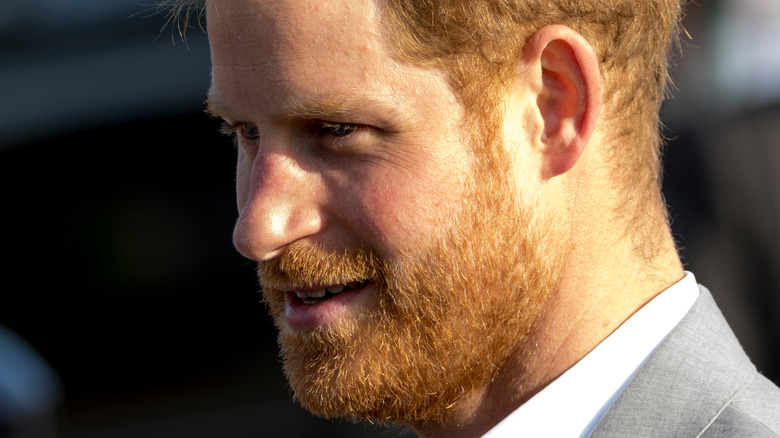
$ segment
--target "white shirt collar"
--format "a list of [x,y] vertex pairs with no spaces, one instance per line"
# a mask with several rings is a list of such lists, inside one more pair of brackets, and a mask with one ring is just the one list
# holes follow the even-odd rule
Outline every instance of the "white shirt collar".
[[645,305],[581,360],[486,433],[482,438],[525,437],[586,437],[646,359],[680,321],[693,305],[699,295],[699,289],[693,274],[686,271],[685,277]]

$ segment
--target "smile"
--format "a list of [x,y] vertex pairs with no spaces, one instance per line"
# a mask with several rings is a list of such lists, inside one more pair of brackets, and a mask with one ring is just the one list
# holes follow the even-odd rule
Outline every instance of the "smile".
[[305,305],[315,305],[336,295],[346,291],[361,288],[367,284],[370,280],[364,280],[359,282],[351,282],[344,285],[336,285],[311,291],[294,291],[295,294],[300,301]]
[[290,288],[285,291],[285,320],[290,328],[297,331],[313,329],[320,326],[335,324],[352,314],[356,315],[360,308],[371,305],[373,294],[373,284],[371,280],[366,279],[339,285],[320,285],[308,288]]

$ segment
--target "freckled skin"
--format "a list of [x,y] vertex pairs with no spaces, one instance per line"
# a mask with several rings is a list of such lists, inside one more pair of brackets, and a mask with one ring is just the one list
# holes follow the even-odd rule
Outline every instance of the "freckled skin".
[[[384,255],[393,258],[424,243],[454,212],[462,193],[462,182],[470,159],[457,133],[462,110],[441,73],[393,61],[380,39],[377,13],[370,4],[340,7],[330,3],[300,2],[291,7],[283,2],[249,2],[217,1],[208,3],[208,29],[212,45],[213,65],[212,97],[217,98],[238,117],[257,126],[261,135],[257,145],[239,147],[237,190],[240,217],[235,231],[238,250],[252,259],[267,259],[291,241],[314,236],[333,247],[364,241]],[[320,153],[315,145],[295,138],[295,124],[281,118],[284,106],[293,98],[305,101],[314,98],[337,102],[346,95],[358,101],[354,116],[366,125],[380,125],[356,151],[339,156]],[[360,108],[360,100],[365,97],[385,102],[400,114],[389,127],[375,115]],[[312,10],[333,9],[331,18],[312,26],[307,20]]]

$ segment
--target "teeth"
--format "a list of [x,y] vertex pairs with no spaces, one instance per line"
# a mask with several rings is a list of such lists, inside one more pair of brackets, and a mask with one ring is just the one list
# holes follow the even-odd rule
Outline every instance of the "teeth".
[[320,290],[308,292],[308,296],[314,298],[322,298],[324,297],[326,293],[326,289],[320,289]]
[[338,285],[332,286],[318,290],[306,292],[300,291],[295,291],[296,296],[303,301],[304,304],[315,304],[325,297],[326,293],[337,294],[349,289],[353,289],[362,286],[364,282],[351,282],[346,285]]

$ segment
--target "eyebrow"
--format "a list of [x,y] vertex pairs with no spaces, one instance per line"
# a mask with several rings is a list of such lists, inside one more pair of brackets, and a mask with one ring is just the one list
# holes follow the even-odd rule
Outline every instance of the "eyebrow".
[[[335,99],[328,99],[312,97],[301,98],[293,97],[288,97],[288,101],[282,105],[277,117],[281,120],[316,119],[345,116],[360,111],[369,111],[389,125],[400,123],[404,113],[400,109],[388,102],[368,96],[352,94],[344,94]],[[206,112],[212,116],[226,119],[239,120],[244,118],[230,108],[230,106],[218,98],[210,89],[206,101]]]
[[292,99],[284,108],[281,113],[283,118],[288,119],[313,119],[331,116],[343,116],[358,109],[361,105],[343,100],[337,101],[321,100],[317,99],[306,101],[302,99]]
[[213,117],[228,119],[234,118],[232,116],[232,112],[229,107],[225,104],[219,99],[209,90],[205,103],[206,107],[204,111],[209,115]]

